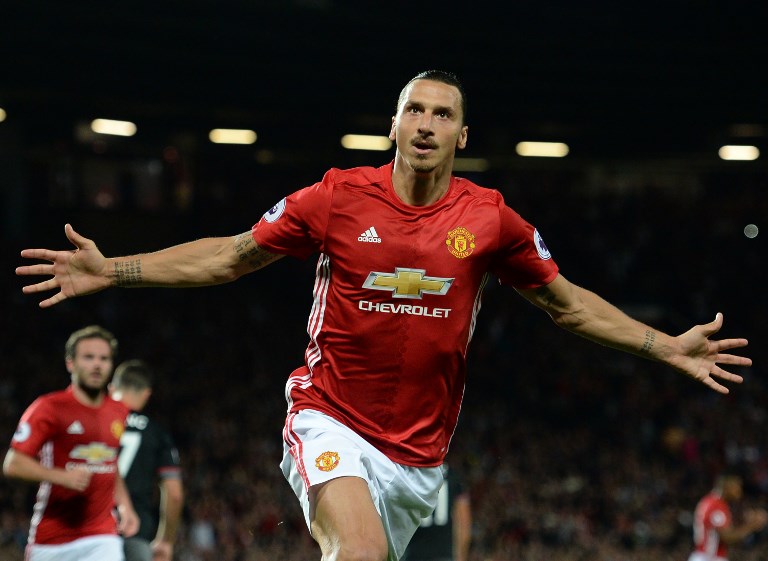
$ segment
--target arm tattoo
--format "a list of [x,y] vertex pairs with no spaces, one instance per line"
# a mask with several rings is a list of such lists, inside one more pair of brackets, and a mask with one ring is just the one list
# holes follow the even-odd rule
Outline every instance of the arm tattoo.
[[238,255],[239,261],[246,263],[255,270],[260,268],[270,263],[276,259],[275,255],[260,248],[255,242],[250,233],[244,233],[235,237],[234,250]]
[[556,296],[552,290],[547,286],[543,286],[536,289],[535,292],[536,296],[541,299],[543,304],[547,306],[551,305],[554,300],[555,300]]
[[238,255],[241,262],[247,257],[246,251],[248,246],[253,238],[246,233],[236,235],[234,242],[234,250]]
[[125,287],[138,286],[143,280],[142,276],[141,263],[141,259],[134,259],[136,260],[124,261],[116,261],[114,267],[114,271],[116,279],[116,285],[119,287]]
[[651,330],[646,330],[645,335],[645,339],[640,351],[649,355],[655,343],[656,334]]

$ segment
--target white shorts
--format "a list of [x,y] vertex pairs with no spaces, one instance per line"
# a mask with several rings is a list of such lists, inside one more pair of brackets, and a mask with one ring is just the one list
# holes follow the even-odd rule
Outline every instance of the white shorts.
[[67,543],[51,545],[32,544],[27,546],[25,561],[124,561],[123,540],[119,535],[97,535],[81,538]]
[[728,561],[727,558],[700,552],[694,552],[689,556],[688,561]]
[[382,520],[389,547],[389,561],[398,561],[422,519],[432,513],[436,505],[438,493],[443,481],[443,474],[440,467],[417,468],[395,463],[352,430],[329,416],[313,410],[305,410],[288,416],[284,431],[284,454],[280,467],[300,502],[307,525],[311,531],[310,518],[309,487],[340,477],[349,476],[359,477],[366,481],[374,504]]

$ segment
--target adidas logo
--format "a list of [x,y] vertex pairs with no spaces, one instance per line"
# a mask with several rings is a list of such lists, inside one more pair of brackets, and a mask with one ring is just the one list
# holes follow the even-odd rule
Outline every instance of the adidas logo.
[[79,421],[80,420],[76,420],[68,427],[67,432],[69,434],[82,434],[84,433],[84,429],[82,425]]
[[375,227],[372,226],[358,237],[358,241],[370,243],[382,243],[381,239],[376,231]]

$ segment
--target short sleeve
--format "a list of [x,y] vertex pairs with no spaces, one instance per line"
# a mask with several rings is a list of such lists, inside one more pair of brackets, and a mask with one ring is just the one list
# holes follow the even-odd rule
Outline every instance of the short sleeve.
[[56,423],[54,411],[45,400],[38,398],[27,409],[22,416],[11,441],[11,448],[33,457],[37,455],[45,442],[51,438],[56,429]]
[[252,227],[252,235],[259,246],[274,253],[289,255],[303,259],[316,252],[322,251],[324,243],[333,193],[334,179],[334,170],[330,170],[320,182],[300,190],[284,198],[262,216],[259,222]]
[[557,275],[559,270],[541,236],[537,230],[501,200],[499,204],[499,246],[490,266],[491,272],[497,276],[502,284],[508,284],[516,288],[525,289],[535,288],[550,283]]

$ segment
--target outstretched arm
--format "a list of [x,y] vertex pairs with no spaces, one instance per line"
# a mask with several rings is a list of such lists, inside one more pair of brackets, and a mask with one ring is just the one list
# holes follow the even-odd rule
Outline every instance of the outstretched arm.
[[723,370],[718,364],[751,366],[751,359],[722,352],[735,348],[747,346],[747,339],[709,340],[721,328],[723,321],[722,314],[718,313],[714,321],[708,324],[695,326],[681,335],[673,337],[633,319],[594,293],[575,285],[559,275],[551,283],[536,289],[518,291],[534,304],[548,312],[558,326],[595,342],[620,350],[662,362],[721,393],[728,393],[728,389],[715,379],[738,383],[743,381],[743,377]]
[[68,298],[90,294],[112,287],[185,287],[208,286],[230,282],[247,273],[257,270],[282,257],[261,248],[256,244],[250,232],[230,237],[204,238],[151,253],[106,259],[93,241],[78,234],[68,223],[65,227],[65,234],[76,250],[56,251],[45,249],[26,249],[21,252],[21,257],[43,260],[50,263],[22,266],[16,269],[16,275],[49,275],[50,279],[23,287],[23,292],[27,294],[59,289],[55,295],[40,302],[40,307],[47,308]]

